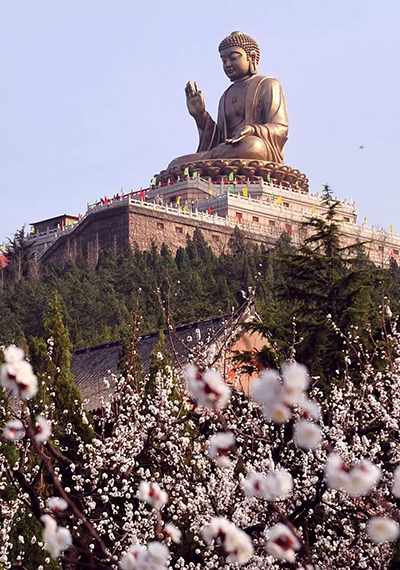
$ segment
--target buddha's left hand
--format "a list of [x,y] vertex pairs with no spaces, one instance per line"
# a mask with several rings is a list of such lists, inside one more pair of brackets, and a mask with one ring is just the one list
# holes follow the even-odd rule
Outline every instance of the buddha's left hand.
[[255,134],[255,128],[249,125],[236,132],[232,138],[228,139],[226,139],[226,143],[229,144],[235,144],[239,142],[248,136],[251,136]]

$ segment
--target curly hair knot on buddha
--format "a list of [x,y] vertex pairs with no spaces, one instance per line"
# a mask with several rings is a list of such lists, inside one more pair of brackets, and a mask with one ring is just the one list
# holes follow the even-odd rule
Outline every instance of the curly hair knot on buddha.
[[245,50],[249,59],[252,51],[256,52],[256,63],[258,64],[260,60],[260,51],[259,47],[257,43],[254,39],[240,31],[233,31],[230,35],[223,39],[219,46],[219,51],[232,47],[239,47]]

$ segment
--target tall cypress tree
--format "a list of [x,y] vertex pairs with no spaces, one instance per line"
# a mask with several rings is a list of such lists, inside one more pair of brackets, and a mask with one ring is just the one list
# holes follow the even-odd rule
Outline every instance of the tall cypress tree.
[[33,364],[41,362],[43,367],[38,371],[49,389],[54,406],[55,432],[62,446],[66,449],[70,447],[71,440],[78,436],[85,442],[89,442],[93,436],[92,431],[87,422],[86,414],[82,412],[82,399],[79,389],[75,384],[71,370],[71,344],[68,332],[63,321],[63,310],[60,296],[56,290],[51,298],[43,324],[45,338],[32,342],[32,356]]
[[[342,341],[333,328],[331,320],[344,332],[348,331],[350,326],[359,326],[362,330],[369,321],[374,318],[374,307],[373,298],[374,288],[382,278],[382,272],[366,260],[361,265],[359,258],[354,253],[360,249],[360,244],[342,245],[340,237],[340,228],[337,222],[337,209],[340,202],[333,200],[330,188],[325,186],[323,202],[327,209],[325,218],[314,216],[302,226],[312,231],[297,252],[286,255],[281,260],[282,284],[279,294],[281,301],[291,305],[293,314],[297,316],[298,336],[304,338],[298,347],[297,356],[312,367],[311,373],[323,377],[331,376],[343,363]],[[332,350],[336,355],[336,362],[332,355]]]

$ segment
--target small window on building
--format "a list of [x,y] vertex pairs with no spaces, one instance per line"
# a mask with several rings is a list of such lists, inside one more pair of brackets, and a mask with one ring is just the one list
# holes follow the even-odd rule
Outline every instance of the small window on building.
[[393,254],[395,255],[399,255],[399,250],[397,249],[393,249]]
[[276,224],[275,220],[269,220],[269,226],[275,226]]
[[214,235],[213,237],[215,241],[219,242],[220,240],[220,236],[218,235]]
[[236,217],[238,222],[241,223],[242,223],[242,213],[240,212],[236,212]]
[[378,251],[383,252],[384,251],[384,247],[382,246],[378,246]]
[[178,234],[182,234],[183,233],[183,229],[182,227],[178,227],[177,225],[176,229],[176,233]]
[[283,202],[283,206],[287,208],[291,207],[290,206],[289,202]]
[[346,222],[350,222],[350,218],[348,217],[343,217],[343,221]]
[[292,226],[290,224],[286,224],[285,226],[285,230],[288,235],[292,235]]
[[163,230],[164,228],[164,223],[160,222],[157,222],[157,228]]
[[257,216],[252,216],[252,221],[258,223],[259,223],[259,217]]

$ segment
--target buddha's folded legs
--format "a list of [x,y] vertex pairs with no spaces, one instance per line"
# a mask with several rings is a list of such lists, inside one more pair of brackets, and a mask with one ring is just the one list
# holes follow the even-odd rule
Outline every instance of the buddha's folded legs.
[[263,140],[256,136],[249,136],[238,143],[232,144],[222,143],[207,153],[209,158],[215,159],[222,158],[238,158],[260,160],[271,160],[268,156],[268,150]]
[[197,152],[199,153],[194,153],[181,156],[174,159],[168,166],[168,170],[176,166],[178,166],[182,164],[186,164],[194,161],[198,161],[202,160],[206,158],[210,158],[209,154],[211,153],[209,152]]
[[188,163],[193,161],[197,161],[211,159],[236,158],[270,161],[274,160],[265,143],[261,138],[254,136],[249,136],[238,143],[234,144],[221,143],[209,151],[205,151],[191,154],[184,155],[175,159],[169,164],[168,169],[172,168],[179,165]]

